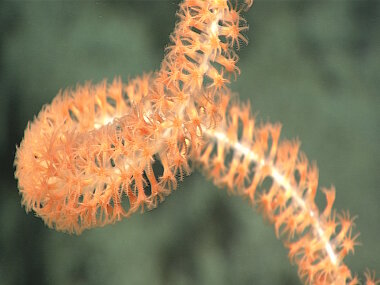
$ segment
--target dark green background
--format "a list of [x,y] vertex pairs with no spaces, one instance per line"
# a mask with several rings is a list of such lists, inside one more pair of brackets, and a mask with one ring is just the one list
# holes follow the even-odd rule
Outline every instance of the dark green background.
[[[0,1],[0,251],[0,284],[279,284],[299,284],[296,268],[289,264],[286,251],[275,237],[273,228],[265,224],[247,202],[215,188],[197,172],[190,177],[155,210],[104,228],[87,231],[80,236],[70,236],[46,228],[41,220],[21,209],[13,167],[15,147],[20,142],[27,123],[60,89],[90,80],[94,82],[120,75],[124,80],[159,67],[168,36],[174,25],[178,1]],[[250,25],[248,36],[251,43],[240,51],[242,74],[232,86],[244,101],[249,99],[259,119],[283,122],[283,137],[300,139],[309,159],[318,161],[321,185],[337,187],[336,209],[349,209],[351,213],[358,216],[357,225],[363,245],[357,248],[357,254],[346,259],[352,270],[361,272],[367,267],[380,271],[380,198],[379,187],[380,158],[378,146],[380,142],[380,1],[279,1],[258,0],[246,16]],[[320,194],[317,199],[324,202]]]

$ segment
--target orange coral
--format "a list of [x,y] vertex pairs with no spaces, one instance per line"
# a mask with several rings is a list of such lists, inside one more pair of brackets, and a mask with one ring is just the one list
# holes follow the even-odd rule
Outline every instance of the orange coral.
[[[237,56],[233,50],[236,39],[224,32],[224,26],[241,23],[239,12],[229,7],[226,1],[184,1],[178,14],[181,20],[171,36],[172,42],[169,46],[161,68],[158,72],[137,78],[126,84],[117,79],[110,84],[103,82],[95,86],[90,84],[59,93],[50,105],[45,106],[36,119],[27,128],[22,142],[16,153],[15,165],[22,201],[28,211],[32,210],[45,221],[48,226],[64,231],[79,233],[88,228],[111,223],[134,212],[140,207],[150,209],[177,185],[177,174],[181,180],[192,171],[188,163],[194,152],[202,143],[202,127],[216,125],[219,115],[218,108],[221,92],[228,80],[224,76],[224,71],[234,73]],[[153,165],[157,163],[164,168],[159,174]],[[204,84],[204,80],[212,80],[210,84]],[[220,68],[215,67],[214,62],[219,62]]]
[[[279,141],[280,131],[280,125],[267,124],[260,126],[255,126],[255,119],[248,114],[247,110],[236,105],[232,104],[225,112],[220,124],[214,129],[205,129],[206,143],[196,156],[208,176],[213,180],[215,184],[248,198],[258,209],[268,221],[274,224],[277,237],[281,237],[289,251],[289,259],[298,265],[300,278],[307,284],[344,284],[353,278],[351,273],[343,261],[344,257],[352,251],[357,244],[358,234],[351,236],[355,218],[351,218],[348,212],[343,212],[336,217],[335,211],[331,211],[335,196],[335,189],[323,189],[327,202],[325,208],[321,214],[314,200],[318,184],[318,172],[316,166],[308,163],[306,156],[299,152],[299,143],[285,140]],[[225,157],[232,157],[229,161]],[[238,130],[241,125],[243,130]]]
[[[299,152],[299,141],[279,140],[281,128],[279,124],[255,125],[255,118],[251,116],[249,104],[245,107],[230,103],[232,95],[227,86],[232,76],[240,75],[235,49],[240,49],[240,42],[248,43],[243,33],[247,28],[246,22],[240,15],[243,10],[251,6],[254,1],[246,0],[240,6],[224,0],[185,0],[180,6],[177,23],[160,70],[132,80],[127,85],[117,78],[111,83],[89,84],[59,93],[50,105],[46,105],[32,123],[26,128],[24,138],[17,150],[15,161],[17,178],[23,204],[27,211],[34,211],[48,226],[61,231],[80,234],[84,229],[112,223],[137,211],[152,208],[176,187],[178,182],[191,172],[191,161],[201,166],[214,183],[248,198],[274,227],[277,237],[281,237],[289,251],[289,259],[297,264],[300,278],[307,284],[357,284],[358,280],[343,262],[344,257],[355,249],[358,234],[351,235],[355,220],[346,211],[339,215],[332,209],[335,198],[335,188],[323,189],[327,203],[321,214],[314,201],[318,185],[318,171],[315,165],[309,163],[305,155]],[[369,270],[365,275],[368,284],[379,284]]]

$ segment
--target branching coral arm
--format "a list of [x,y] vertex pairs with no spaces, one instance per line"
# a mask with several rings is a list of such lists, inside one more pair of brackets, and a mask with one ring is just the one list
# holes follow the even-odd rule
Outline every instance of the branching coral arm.
[[[318,185],[318,170],[314,164],[310,165],[305,155],[299,152],[299,142],[284,140],[280,143],[280,124],[266,124],[259,127],[255,125],[255,118],[250,115],[250,108],[232,104],[223,110],[223,118],[220,125],[214,129],[208,129],[204,131],[206,144],[197,156],[199,164],[203,166],[207,175],[218,185],[249,199],[269,222],[273,223],[277,237],[281,237],[289,251],[289,259],[298,265],[298,272],[301,279],[307,284],[356,284],[357,279],[344,263],[343,258],[353,250],[357,243],[358,234],[352,234],[355,218],[351,218],[348,212],[343,212],[338,215],[332,209],[335,197],[335,189],[322,189],[327,201],[325,208],[321,213],[314,201]],[[367,285],[371,282],[367,277]]]
[[187,0],[180,4],[180,9],[178,13],[179,21],[176,25],[174,32],[170,36],[171,42],[167,48],[167,52],[162,63],[162,66],[157,78],[159,82],[165,83],[169,90],[176,88],[189,93],[195,96],[197,91],[205,84],[206,88],[214,89],[218,90],[224,88],[231,73],[236,73],[240,72],[236,65],[238,58],[234,49],[239,49],[240,41],[247,43],[246,38],[241,33],[248,29],[246,22],[240,15],[243,9],[249,8],[251,4],[240,3],[236,2],[235,7],[226,0]]
[[[170,43],[168,47],[160,69],[157,73],[155,83],[156,92],[167,101],[175,101],[181,106],[192,106],[199,97],[205,96],[214,103],[218,104],[220,91],[226,88],[231,76],[241,72],[236,65],[238,60],[235,50],[239,48],[239,41],[248,42],[242,32],[248,28],[246,22],[240,15],[242,11],[250,7],[251,3],[240,3],[236,1],[234,6],[226,0],[187,0],[180,4],[180,8],[177,14],[180,20],[176,25],[174,31],[170,36]],[[215,119],[216,113],[210,112],[208,117]]]

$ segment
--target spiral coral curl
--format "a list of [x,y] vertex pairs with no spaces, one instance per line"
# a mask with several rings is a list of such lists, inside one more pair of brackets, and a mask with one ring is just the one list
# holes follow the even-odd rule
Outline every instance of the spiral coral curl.
[[[177,186],[177,180],[181,180],[191,172],[190,162],[199,165],[215,184],[248,198],[269,221],[274,224],[276,234],[289,249],[289,259],[298,265],[299,276],[306,284],[359,284],[358,280],[343,262],[344,257],[354,250],[358,234],[352,234],[354,219],[346,212],[337,215],[332,208],[335,198],[335,189],[322,189],[328,203],[321,214],[314,201],[318,185],[318,171],[314,164],[310,165],[305,155],[299,152],[299,143],[280,139],[280,124],[256,126],[255,118],[251,116],[249,104],[245,107],[230,102],[232,95],[227,86],[232,76],[236,77],[241,72],[236,65],[238,58],[235,51],[246,39],[242,33],[247,29],[247,23],[239,14],[253,4],[250,0],[241,3],[222,0],[186,0],[180,6],[177,23],[160,70],[135,79],[126,84],[117,79],[109,84],[105,82],[95,85],[88,83],[75,89],[60,92],[50,105],[46,105],[25,131],[24,138],[16,152],[15,166],[22,202],[27,211],[34,211],[48,226],[60,231],[79,234],[85,229],[108,224],[129,216],[138,210],[151,209]],[[365,275],[367,285],[380,283],[369,270]]]

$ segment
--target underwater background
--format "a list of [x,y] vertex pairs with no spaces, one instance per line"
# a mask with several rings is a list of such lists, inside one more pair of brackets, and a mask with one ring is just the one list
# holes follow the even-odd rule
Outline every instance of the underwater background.
[[[300,284],[296,267],[289,263],[286,250],[276,238],[272,226],[266,224],[247,202],[236,196],[229,196],[224,189],[217,189],[197,170],[155,209],[108,226],[87,231],[78,236],[61,233],[45,227],[42,220],[21,208],[13,164],[15,150],[27,125],[45,104],[50,102],[60,89],[90,81],[94,83],[119,76],[125,81],[150,70],[158,69],[176,19],[175,14],[179,1],[0,1],[0,285],[17,284],[253,284]],[[239,66],[242,72],[232,87],[243,101],[251,100],[253,113],[262,121],[281,122],[283,126],[282,138],[300,138],[303,150],[310,159],[318,162],[321,186],[335,185],[337,189],[336,210],[348,209],[352,215],[358,215],[356,231],[361,233],[359,240],[363,245],[356,248],[356,253],[344,259],[352,270],[361,274],[367,268],[375,269],[380,276],[380,53],[380,1],[323,0],[319,1],[256,0],[250,11],[244,15],[249,24],[249,45],[241,48]],[[320,193],[317,198],[323,207],[324,198]]]

